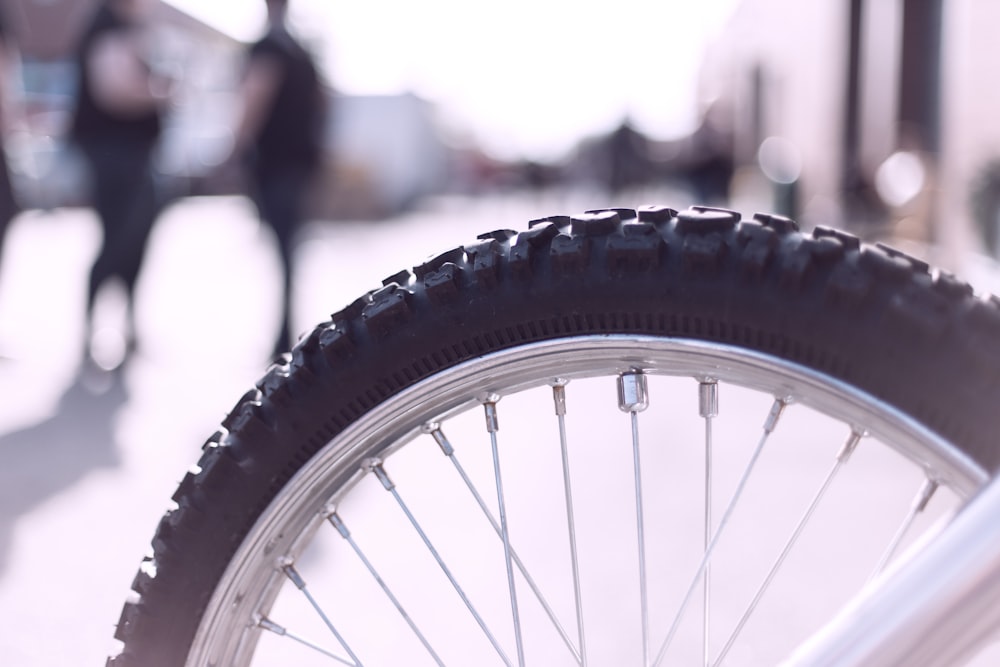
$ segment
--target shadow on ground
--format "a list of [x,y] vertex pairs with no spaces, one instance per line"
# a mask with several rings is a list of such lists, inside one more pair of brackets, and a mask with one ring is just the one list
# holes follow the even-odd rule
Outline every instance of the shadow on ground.
[[121,381],[109,377],[105,386],[97,387],[78,378],[62,395],[52,416],[36,424],[0,436],[0,568],[0,577],[4,576],[14,529],[19,519],[52,497],[78,482],[95,469],[116,467],[120,462],[119,451],[114,432],[114,418],[127,399],[126,389]]

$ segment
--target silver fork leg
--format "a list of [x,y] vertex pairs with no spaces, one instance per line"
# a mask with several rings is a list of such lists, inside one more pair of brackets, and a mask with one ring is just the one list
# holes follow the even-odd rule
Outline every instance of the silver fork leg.
[[894,666],[923,667],[964,664],[1000,629],[1000,504],[1000,479],[995,478],[966,505],[951,523],[906,553],[881,576],[872,581],[844,610],[788,659],[786,665],[878,667]]

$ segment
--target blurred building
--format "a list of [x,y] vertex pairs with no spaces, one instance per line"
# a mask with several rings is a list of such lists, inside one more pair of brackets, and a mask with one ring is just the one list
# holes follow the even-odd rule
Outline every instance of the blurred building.
[[905,233],[940,241],[970,237],[970,189],[985,166],[1000,158],[1000,127],[994,121],[1000,111],[1000,92],[993,84],[1000,53],[994,30],[1000,19],[1000,3],[971,0],[853,0],[742,0],[705,62],[703,97],[723,99],[733,111],[737,157],[777,190],[794,186],[797,212],[812,221],[853,226],[862,230],[903,224]]
[[[449,151],[438,137],[429,105],[411,95],[369,97],[337,96],[329,90],[333,102],[326,169],[315,196],[313,215],[321,218],[380,217],[400,210],[424,195],[444,188]],[[73,58],[74,45],[100,0],[4,0],[0,7],[20,48],[21,62],[17,75],[21,82],[24,113],[23,123],[7,142],[13,180],[24,207],[49,208],[87,204],[83,167],[64,139],[76,93],[77,73]],[[175,195],[226,193],[209,176],[231,147],[231,125],[236,113],[236,90],[245,44],[164,2],[157,2],[153,19],[154,51],[152,66],[172,75],[180,83],[176,101],[169,115],[159,157],[160,173]]]
[[329,140],[329,163],[324,175],[325,181],[316,189],[315,214],[328,218],[379,218],[407,209],[426,196],[439,193],[448,188],[455,162],[453,151],[442,140],[437,126],[435,109],[426,100],[409,93],[382,95],[337,95],[332,101],[333,115]]

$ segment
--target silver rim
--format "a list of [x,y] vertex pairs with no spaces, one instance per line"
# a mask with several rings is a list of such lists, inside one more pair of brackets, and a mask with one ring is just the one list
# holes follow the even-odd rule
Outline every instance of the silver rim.
[[[294,652],[296,665],[312,657],[320,664],[387,664],[389,648],[397,648],[410,664],[539,664],[600,664],[612,656],[618,664],[675,664],[678,656],[704,664],[766,662],[796,644],[788,623],[770,630],[754,616],[827,614],[836,601],[826,592],[767,611],[770,599],[784,600],[780,581],[806,566],[794,561],[829,506],[861,504],[895,516],[890,530],[859,542],[879,542],[878,554],[860,566],[876,572],[936,515],[942,516],[986,481],[986,474],[962,454],[886,404],[808,369],[735,348],[690,341],[642,337],[608,336],[557,340],[500,352],[437,374],[376,407],[312,458],[268,507],[235,556],[211,599],[188,660],[188,665],[257,665],[252,653]],[[456,511],[454,497],[413,508],[407,499],[414,486],[436,486],[436,476],[407,475],[405,488],[395,477],[423,465],[410,450],[434,451],[463,480],[463,504],[481,512],[477,529],[463,520],[426,518],[429,506]],[[766,529],[754,523],[763,515],[777,524],[783,501],[752,510],[756,488],[806,499],[780,528]],[[781,535],[752,576],[742,573],[746,535]],[[598,497],[601,511],[622,495],[611,460],[628,459],[629,500],[615,502],[616,515],[585,529]],[[353,601],[345,593],[355,582],[325,582],[330,570],[347,569],[360,563],[373,588]],[[497,559],[488,596],[455,552],[458,545],[475,561]],[[527,412],[533,450],[504,440],[510,422],[521,424],[506,406]],[[589,445],[569,425],[581,411],[589,435],[614,427],[623,443]],[[404,528],[362,509],[375,488],[390,500]],[[475,414],[484,445],[461,445],[449,429],[463,426]],[[865,520],[838,519],[832,524],[853,540],[869,525]],[[696,492],[689,503],[662,502],[661,491],[677,487]],[[550,515],[558,504],[561,526],[526,527],[536,515]],[[662,463],[683,447],[686,462],[697,449],[700,468]],[[538,436],[537,395],[547,404],[549,437]],[[734,587],[727,577],[753,581],[732,604],[720,601]],[[729,424],[746,411],[757,418],[744,438]],[[773,449],[790,452],[792,460],[764,473]],[[833,491],[857,464],[858,491]],[[462,467],[460,455],[492,464],[491,480],[476,473],[489,465]],[[881,502],[884,493],[908,487],[901,505]],[[817,468],[796,462],[804,449],[824,460]],[[682,536],[696,546],[682,553],[664,541]],[[886,443],[890,454],[856,457],[853,450],[873,450]],[[823,568],[821,578],[840,588],[839,557],[836,573]],[[603,532],[599,556],[589,557],[592,535]],[[804,495],[796,492],[800,476],[816,478]],[[466,630],[437,630],[434,622],[444,619]],[[406,543],[421,550],[419,573],[405,573],[418,558]],[[414,583],[434,583],[434,593],[415,592]],[[909,472],[886,476],[887,460]],[[528,547],[551,535],[552,548]],[[613,587],[603,585],[610,573],[622,581]],[[673,584],[663,574],[684,571]],[[773,444],[784,437],[802,445]],[[457,535],[439,537],[449,525]],[[800,632],[802,639],[821,619]],[[485,656],[470,658],[473,647]]]

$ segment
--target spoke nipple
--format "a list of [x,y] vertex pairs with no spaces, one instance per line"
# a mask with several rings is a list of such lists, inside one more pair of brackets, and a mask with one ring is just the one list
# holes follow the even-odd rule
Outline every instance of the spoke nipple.
[[552,384],[553,393],[553,397],[555,409],[555,414],[558,416],[565,416],[567,412],[566,393],[565,384]]
[[350,537],[350,532],[341,518],[338,514],[332,513],[327,518],[331,525],[340,533],[342,537],[346,539]]
[[617,382],[619,407],[621,411],[635,413],[645,410],[648,406],[647,376],[640,371],[631,371],[619,375]]
[[498,416],[496,408],[496,401],[488,401],[484,403],[487,433],[496,433],[499,429]]
[[856,428],[851,430],[852,432],[847,441],[838,455],[838,460],[845,463],[853,453],[859,444],[862,437],[864,437],[864,433]]
[[927,479],[914,503],[913,509],[917,512],[923,512],[926,508],[931,499],[938,488],[940,484],[935,480],[931,479]]
[[376,476],[385,489],[390,491],[394,488],[394,484],[386,472],[381,462],[374,463],[371,468],[372,473]]
[[429,431],[429,432],[444,454],[449,457],[453,455],[454,449],[441,429],[439,424],[435,424],[436,429]]
[[306,588],[306,584],[295,568],[293,562],[288,558],[282,559],[282,563],[281,567],[286,575],[298,589],[302,590]]
[[772,406],[764,426],[764,431],[769,434],[775,430],[778,421],[783,411],[788,404],[788,399],[782,398],[776,398]]
[[280,636],[283,636],[287,634],[286,628],[272,621],[266,617],[261,617],[257,618],[256,625],[263,629],[271,632]]
[[500,394],[492,392],[487,392],[479,396],[479,401],[484,404],[495,404],[499,402],[502,398]]
[[431,434],[436,431],[440,429],[441,426],[439,422],[428,422],[423,424],[420,431],[424,434]]
[[699,387],[699,406],[700,416],[704,418],[710,418],[718,415],[718,385],[715,380],[705,379],[700,382]]

